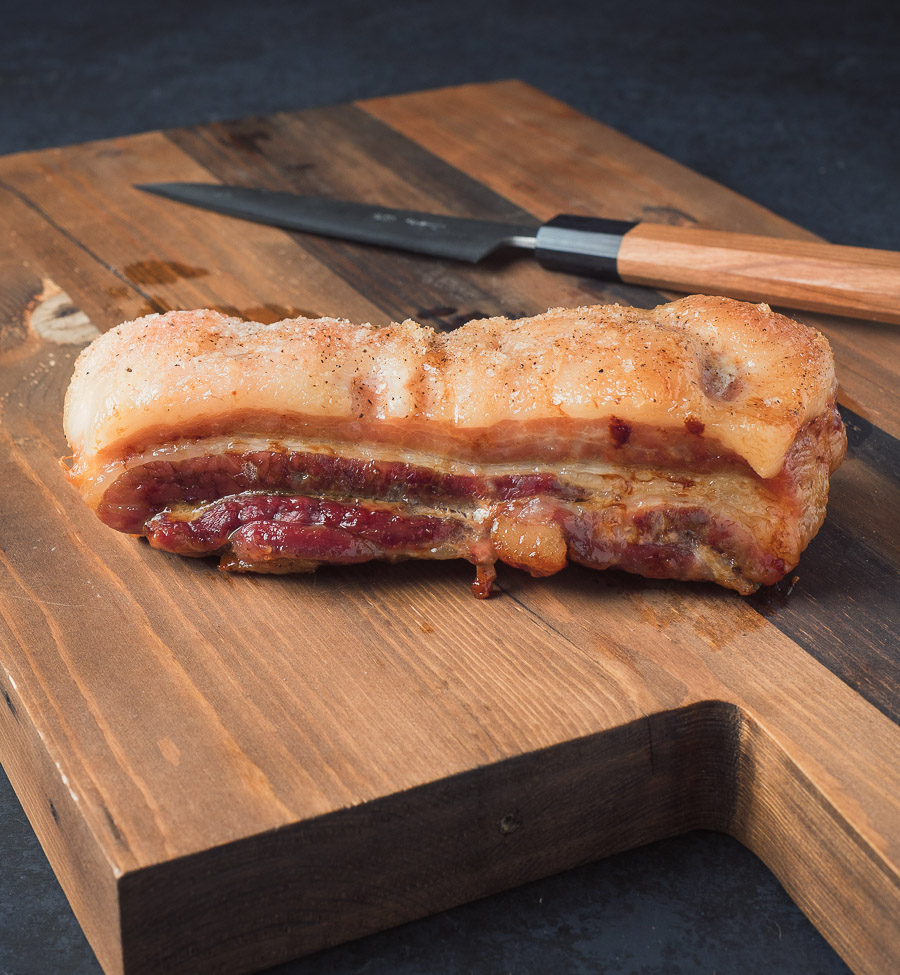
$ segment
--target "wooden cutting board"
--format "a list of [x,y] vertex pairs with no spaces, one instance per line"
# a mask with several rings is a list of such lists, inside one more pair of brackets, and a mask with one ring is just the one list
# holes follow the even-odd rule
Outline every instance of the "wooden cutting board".
[[551,306],[615,300],[651,306],[657,293],[544,272],[527,259],[466,266],[296,235],[179,206],[135,191],[132,183],[154,180],[223,180],[487,218],[549,217],[563,211],[801,237],[812,236],[732,192],[517,82],[470,86],[19,155],[0,159],[0,393],[2,397],[0,543],[0,746],[4,766],[103,966],[110,973],[245,972],[696,826],[727,831],[758,853],[840,954],[859,972],[900,971],[900,586],[900,398],[900,329],[800,314],[826,331],[836,352],[851,452],[833,481],[828,520],[797,568],[798,582],[745,599],[708,585],[664,583],[572,568],[545,581],[504,569],[497,597],[482,603],[469,594],[469,564],[364,565],[294,578],[222,576],[211,563],[169,557],[103,527],[61,476],[61,406],[75,356],[97,331],[150,311],[208,306],[261,321],[318,313],[379,322],[410,317],[445,328],[481,315],[537,313]]

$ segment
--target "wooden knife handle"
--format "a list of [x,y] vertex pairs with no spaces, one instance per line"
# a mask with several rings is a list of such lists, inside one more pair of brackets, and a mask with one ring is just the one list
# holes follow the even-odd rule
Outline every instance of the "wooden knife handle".
[[617,256],[617,269],[622,281],[691,293],[705,293],[859,318],[900,324],[900,253],[886,251],[703,229],[641,223],[623,235]]

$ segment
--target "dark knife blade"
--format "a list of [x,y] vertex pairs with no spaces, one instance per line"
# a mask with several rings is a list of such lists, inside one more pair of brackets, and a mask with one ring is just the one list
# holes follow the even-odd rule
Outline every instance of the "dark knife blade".
[[543,268],[685,292],[700,292],[860,318],[900,323],[900,254],[810,241],[774,238],[694,227],[659,225],[562,214],[538,226],[469,219],[245,187],[191,183],[144,183],[137,188],[177,201],[253,221],[353,241],[475,263],[502,248],[526,248]]
[[338,238],[475,263],[503,247],[534,249],[537,225],[525,226],[446,216],[337,200],[296,195],[291,193],[223,185],[184,182],[141,184],[136,188],[180,202],[256,222]]

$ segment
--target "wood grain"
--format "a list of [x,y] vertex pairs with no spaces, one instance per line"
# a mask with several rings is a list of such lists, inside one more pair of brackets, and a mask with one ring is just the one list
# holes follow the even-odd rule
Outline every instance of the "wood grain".
[[728,296],[755,302],[766,301],[773,304],[883,322],[900,323],[900,254],[866,248],[844,247],[813,241],[789,240],[701,228],[642,223],[623,237],[617,260],[619,274],[627,283]]
[[644,289],[548,274],[526,259],[463,266],[291,234],[185,208],[134,191],[135,181],[224,179],[450,213],[513,219],[571,211],[713,223],[725,229],[803,234],[750,203],[519,83],[501,83],[102,142],[0,159],[0,189],[10,230],[0,241],[0,429],[4,498],[0,516],[0,750],[7,772],[107,973],[243,972],[413,918],[628,847],[699,826],[729,831],[761,856],[844,958],[859,972],[893,972],[900,963],[900,775],[897,504],[900,488],[893,333],[831,321],[851,438],[848,460],[834,478],[829,519],[798,568],[799,584],[747,600],[709,586],[659,583],[574,568],[545,581],[505,571],[497,598],[482,603],[468,595],[469,565],[350,566],[296,578],[224,576],[208,563],[171,558],[101,526],[61,476],[61,407],[74,356],[94,332],[146,311],[207,305],[266,321],[310,311],[378,321],[411,316],[445,328],[480,314],[519,314],[607,299],[653,305],[661,297]]

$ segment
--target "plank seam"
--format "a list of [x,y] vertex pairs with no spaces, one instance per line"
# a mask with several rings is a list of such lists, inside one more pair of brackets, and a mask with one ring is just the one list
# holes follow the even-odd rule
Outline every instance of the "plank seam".
[[150,306],[157,312],[166,310],[163,306],[129,279],[123,276],[116,268],[105,261],[65,227],[58,223],[38,204],[17,188],[0,179],[0,188],[5,190],[17,198],[34,212],[45,222],[93,260],[130,289],[136,292],[147,301]]

